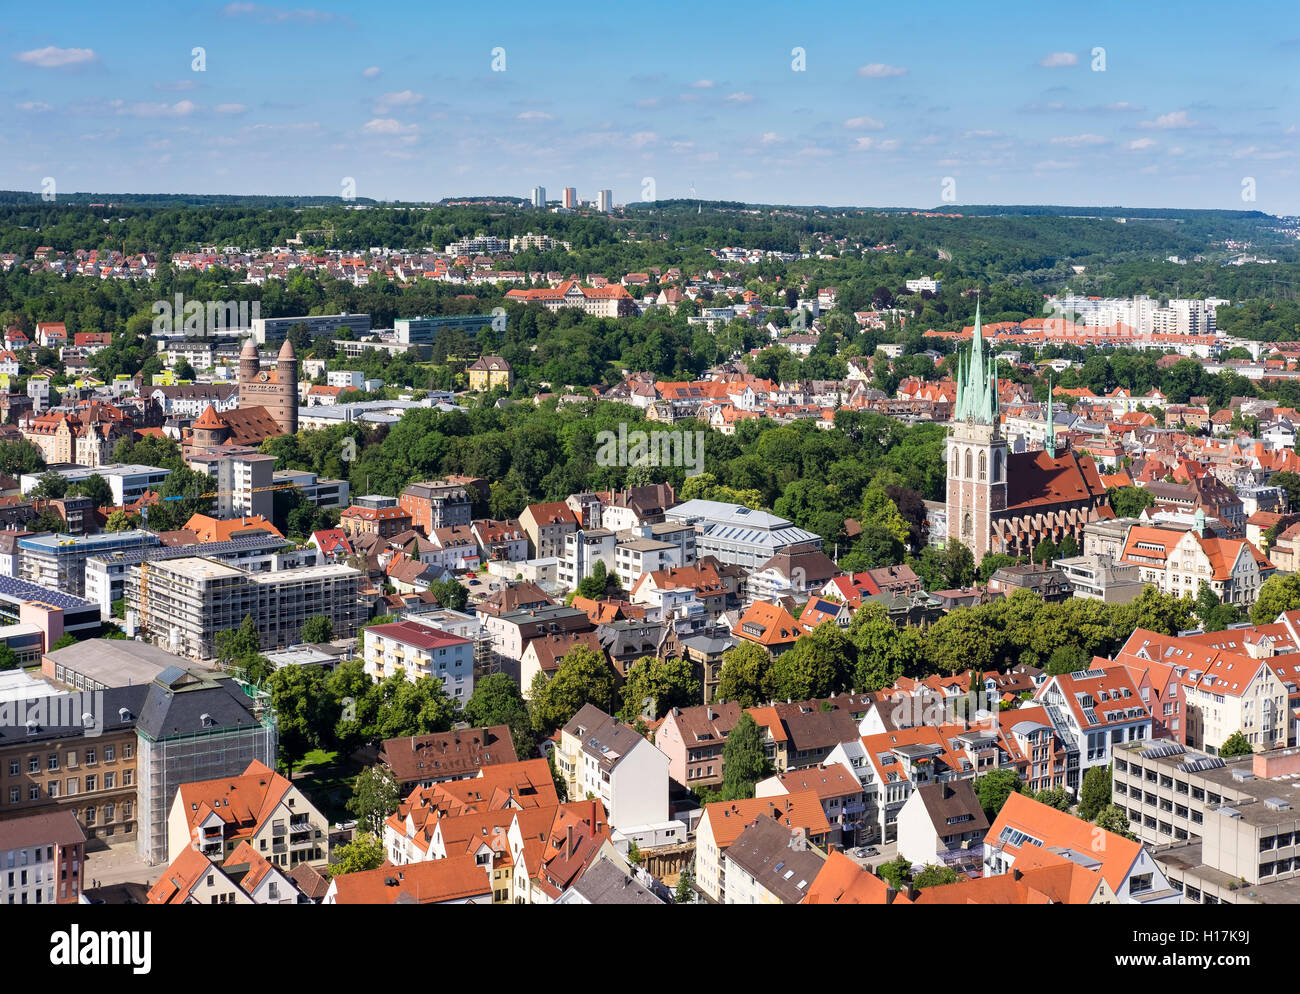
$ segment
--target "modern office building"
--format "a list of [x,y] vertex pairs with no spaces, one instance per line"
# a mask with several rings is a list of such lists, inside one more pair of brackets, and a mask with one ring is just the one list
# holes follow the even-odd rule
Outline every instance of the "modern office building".
[[611,211],[613,206],[612,195],[612,190],[605,189],[598,192],[597,199],[597,209],[601,212],[607,213]]
[[19,578],[52,591],[61,591],[80,598],[85,595],[85,563],[92,556],[109,555],[116,552],[160,545],[161,541],[155,533],[133,529],[125,531],[83,536],[60,534],[30,536],[19,539]]
[[56,641],[61,634],[71,634],[79,638],[93,637],[99,633],[102,621],[100,607],[91,601],[56,590],[52,590],[24,580],[0,576],[0,623],[12,624],[33,622],[36,615],[49,615],[49,630],[58,632],[51,641]]
[[[149,491],[157,491],[171,473],[170,469],[136,464],[120,464],[114,463],[94,467],[74,466],[53,467],[49,470],[57,473],[70,484],[82,482],[95,474],[101,477],[109,484],[115,506],[136,502]],[[42,474],[32,473],[21,475],[20,485],[23,495],[27,494],[39,484]]]
[[535,186],[531,192],[531,202],[533,207],[539,209],[545,208],[546,204],[546,189],[542,186]]
[[578,207],[578,201],[577,192],[575,187],[564,187],[562,195],[562,206],[567,209],[572,209]]
[[334,335],[346,328],[357,336],[370,332],[371,324],[369,314],[345,314],[270,318],[255,318],[250,322],[253,339],[260,345],[282,341],[293,327],[300,324],[305,325],[309,336],[313,339],[325,334]]
[[206,473],[213,478],[214,503],[212,516],[222,519],[245,516],[261,516],[269,519],[273,515],[274,493],[272,489],[275,457],[249,449],[232,451],[218,447],[195,447],[190,450],[187,461],[191,469]]
[[300,642],[303,622],[314,616],[328,617],[338,638],[353,637],[368,614],[368,606],[357,597],[362,573],[342,564],[319,565],[254,574],[210,558],[192,557],[144,564],[128,573],[125,585],[126,610],[133,614],[145,639],[191,659],[207,659],[215,656],[217,633],[239,627],[246,615],[255,619],[262,649],[279,648]]
[[485,315],[453,315],[433,317],[420,317],[394,320],[394,327],[398,343],[405,345],[432,345],[441,334],[454,329],[462,331],[471,336],[476,336],[483,327],[490,327],[494,320],[505,321],[504,316],[498,317],[491,314]]
[[1294,903],[1300,864],[1300,749],[1278,749],[1226,760],[1191,751],[1176,742],[1127,742],[1115,750],[1111,800],[1128,814],[1130,829],[1147,847],[1171,884],[1187,903],[1217,904]]
[[765,511],[752,509],[742,505],[695,499],[665,510],[666,521],[692,523],[696,532],[696,556],[701,557],[712,555],[724,564],[735,564],[755,571],[779,552],[806,549],[821,550],[822,538],[816,534],[797,527],[790,521]]
[[319,556],[310,549],[286,551],[286,542],[274,533],[264,532],[229,539],[177,546],[154,545],[128,549],[107,555],[89,557],[85,565],[85,598],[98,604],[106,617],[111,614],[113,603],[124,597],[126,577],[129,571],[146,562],[155,562],[199,556],[209,558],[253,572],[287,569],[316,564]]

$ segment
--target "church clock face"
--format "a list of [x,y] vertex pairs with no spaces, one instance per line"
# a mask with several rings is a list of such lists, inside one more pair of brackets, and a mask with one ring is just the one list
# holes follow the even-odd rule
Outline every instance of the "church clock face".
[[264,382],[269,380],[269,372],[264,371],[259,374],[259,379]]

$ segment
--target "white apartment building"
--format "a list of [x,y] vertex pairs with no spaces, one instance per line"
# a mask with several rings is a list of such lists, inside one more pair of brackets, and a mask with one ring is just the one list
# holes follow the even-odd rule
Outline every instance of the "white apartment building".
[[1137,690],[1127,669],[1119,664],[1049,677],[1035,693],[1035,700],[1044,706],[1059,738],[1078,752],[1078,764],[1067,767],[1065,786],[1078,793],[1084,772],[1091,767],[1108,765],[1111,761],[1112,749],[1124,742],[1144,740],[1152,737],[1152,715]]
[[447,695],[463,706],[472,695],[474,683],[474,642],[455,634],[412,621],[402,621],[364,629],[364,670],[379,682],[401,670],[409,681],[414,682],[423,676],[432,676],[440,680]]
[[74,904],[79,902],[85,854],[86,837],[73,811],[67,809],[0,821],[0,905],[45,904]]
[[556,768],[564,778],[571,798],[593,797],[604,804],[612,827],[624,833],[643,827],[661,824],[668,821],[669,757],[630,727],[588,703],[564,726],[555,754]]

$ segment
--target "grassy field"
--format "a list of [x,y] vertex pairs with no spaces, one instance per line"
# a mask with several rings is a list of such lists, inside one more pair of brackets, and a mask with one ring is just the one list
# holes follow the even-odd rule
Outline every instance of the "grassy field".
[[353,819],[345,806],[352,792],[355,779],[364,767],[348,758],[340,759],[336,753],[317,749],[307,754],[294,771],[293,781],[332,823],[342,823]]

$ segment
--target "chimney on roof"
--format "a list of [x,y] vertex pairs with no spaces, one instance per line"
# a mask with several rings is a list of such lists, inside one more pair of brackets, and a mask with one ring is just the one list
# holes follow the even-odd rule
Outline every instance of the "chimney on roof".
[[572,856],[574,849],[574,826],[571,822],[568,826],[567,833],[566,858]]
[[894,887],[887,887],[885,894],[885,905],[891,905],[897,896],[898,892]]
[[1021,870],[1013,867],[1012,872],[1013,880],[1018,881],[1024,876]]

